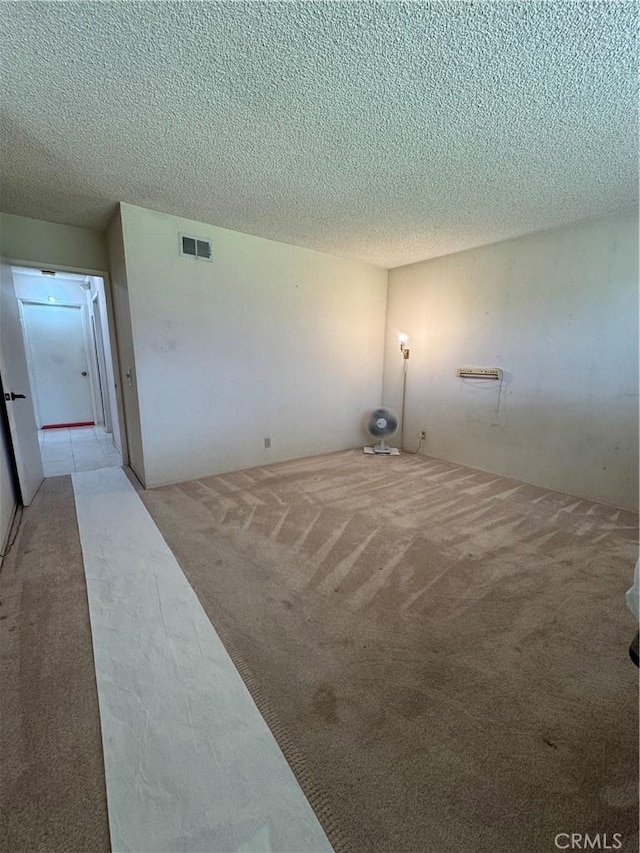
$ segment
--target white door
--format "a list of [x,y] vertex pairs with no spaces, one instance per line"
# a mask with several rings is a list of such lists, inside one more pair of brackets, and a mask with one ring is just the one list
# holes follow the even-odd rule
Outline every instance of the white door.
[[14,289],[11,269],[3,262],[0,269],[0,372],[22,500],[25,507],[31,503],[44,477],[31,392],[18,305]]
[[23,315],[30,358],[37,414],[41,426],[91,424],[94,420],[88,362],[81,306],[49,305],[23,302]]

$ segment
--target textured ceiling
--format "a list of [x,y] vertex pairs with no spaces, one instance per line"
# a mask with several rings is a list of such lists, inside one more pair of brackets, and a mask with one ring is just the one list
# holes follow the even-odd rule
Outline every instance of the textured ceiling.
[[149,2],[1,3],[2,210],[39,219],[103,229],[119,200],[314,249],[395,266],[574,221],[628,209],[637,205],[637,4],[621,2],[524,2],[323,3]]

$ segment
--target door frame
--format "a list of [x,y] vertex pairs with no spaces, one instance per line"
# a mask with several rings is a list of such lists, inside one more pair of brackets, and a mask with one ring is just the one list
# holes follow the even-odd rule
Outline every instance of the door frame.
[[105,292],[105,300],[107,311],[107,320],[114,377],[116,378],[116,392],[117,412],[111,415],[118,418],[123,465],[129,465],[127,425],[125,417],[122,389],[123,383],[123,377],[120,362],[111,278],[107,270],[50,263],[45,259],[39,261],[25,260],[9,256],[3,256],[3,262],[10,267],[15,266],[32,269],[50,269],[60,273],[69,272],[102,278]]
[[97,401],[100,405],[104,421],[105,432],[112,433],[112,419],[108,388],[108,383],[106,367],[106,357],[103,340],[100,302],[98,293],[92,294],[88,293],[87,299],[91,302],[91,311],[89,315],[89,322],[91,337],[91,342],[95,351],[96,366],[99,398]]

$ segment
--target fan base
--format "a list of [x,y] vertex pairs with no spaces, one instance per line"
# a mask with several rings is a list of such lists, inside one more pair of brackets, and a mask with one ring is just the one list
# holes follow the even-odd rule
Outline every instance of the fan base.
[[372,447],[363,447],[364,454],[379,455],[391,455],[396,456],[401,454],[398,448],[391,447],[385,446],[376,445]]

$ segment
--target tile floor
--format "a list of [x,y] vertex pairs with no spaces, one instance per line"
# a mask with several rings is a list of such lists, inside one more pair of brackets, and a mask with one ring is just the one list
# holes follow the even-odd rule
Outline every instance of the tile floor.
[[39,430],[39,440],[45,477],[57,476],[76,472],[122,466],[122,456],[113,443],[112,436],[101,427],[93,427],[81,427]]

